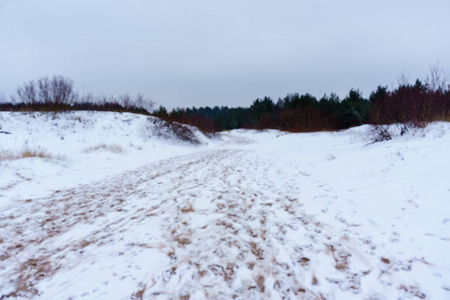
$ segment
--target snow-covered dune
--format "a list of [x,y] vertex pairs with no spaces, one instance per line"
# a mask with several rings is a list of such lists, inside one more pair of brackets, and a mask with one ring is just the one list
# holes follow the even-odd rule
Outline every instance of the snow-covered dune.
[[[239,130],[222,133],[212,140],[193,129],[194,144],[189,143],[153,118],[130,114],[73,112],[65,114],[0,113],[0,148],[3,158],[0,163],[0,298],[73,299],[402,299],[450,299],[450,171],[450,124],[434,123],[423,129],[382,143],[369,143],[367,126],[336,132],[291,134],[273,130],[265,131]],[[17,157],[25,150],[41,150],[42,157]]]
[[[9,199],[22,199],[39,196],[43,193],[83,183],[88,183],[106,176],[123,172],[154,161],[195,151],[209,143],[209,139],[195,128],[187,126],[192,132],[191,141],[183,140],[167,123],[156,118],[131,113],[91,112],[80,111],[81,112],[49,113],[18,113],[0,112],[0,148],[0,203],[0,207],[9,204]],[[23,159],[11,159],[24,153],[26,157],[28,152],[30,157]],[[43,158],[35,158],[36,155]]]

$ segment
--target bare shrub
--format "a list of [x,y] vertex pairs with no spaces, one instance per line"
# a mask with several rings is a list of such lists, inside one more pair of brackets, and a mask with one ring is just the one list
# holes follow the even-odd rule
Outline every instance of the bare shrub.
[[0,93],[0,103],[7,103],[7,99],[5,95],[2,93]]
[[370,137],[373,142],[379,142],[389,140],[393,139],[390,131],[390,125],[374,125],[370,130]]
[[123,94],[118,97],[118,100],[114,100],[113,102],[116,102],[120,104],[125,110],[134,111],[141,111],[152,112],[154,109],[155,103],[150,99],[145,97],[141,94],[139,94],[134,98],[133,98],[128,94]]
[[37,81],[38,93],[39,99],[38,97],[38,102],[44,103],[48,103],[52,102],[50,93],[51,87],[50,80],[47,78],[49,77],[45,77],[38,80]]
[[56,104],[72,104],[77,100],[77,95],[73,89],[73,81],[69,79],[65,78],[61,76],[54,76],[50,82],[50,101]]
[[429,74],[425,77],[425,82],[428,87],[432,92],[441,91],[446,91],[450,90],[450,81],[449,74],[444,71],[444,70],[440,68],[439,63],[435,63],[437,64],[431,67],[430,66]]
[[152,125],[153,123],[152,130],[156,131],[154,132],[156,136],[165,138],[170,139],[175,136],[180,140],[192,144],[199,144],[201,143],[191,126],[183,124],[176,122],[170,122],[159,119],[148,118]]
[[155,103],[152,99],[145,97],[141,94],[137,94],[137,95],[135,98],[134,103],[137,108],[146,110],[148,112],[153,112],[154,109],[156,104]]
[[17,94],[20,101],[25,104],[49,104],[60,105],[65,104],[67,105],[75,103],[78,97],[73,88],[73,81],[62,76],[55,76],[50,79],[46,77],[41,78],[36,81],[31,81],[20,86],[17,90]]
[[132,100],[129,94],[124,94],[119,96],[119,99],[118,103],[122,105],[125,109],[128,109],[132,107]]
[[30,81],[30,82],[24,84],[17,89],[17,93],[18,97],[22,103],[29,104],[33,104],[38,102],[37,90],[36,85],[34,81]]
[[171,128],[177,137],[183,141],[193,144],[200,144],[200,142],[196,136],[193,129],[189,126],[184,124],[173,122],[169,124]]

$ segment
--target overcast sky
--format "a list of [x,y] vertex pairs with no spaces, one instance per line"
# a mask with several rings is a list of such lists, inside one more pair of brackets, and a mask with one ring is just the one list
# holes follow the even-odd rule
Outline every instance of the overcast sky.
[[95,94],[144,94],[159,104],[169,107],[203,106],[208,105],[248,106],[258,97],[269,96],[276,100],[290,92],[309,93],[317,97],[334,92],[343,98],[352,87],[360,89],[366,97],[380,84],[394,87],[402,73],[412,80],[425,77],[430,67],[438,62],[442,69],[450,72],[450,0],[343,0],[339,1],[301,0],[260,0],[256,1],[236,0],[120,0],[75,0],[71,1],[51,0],[0,0],[0,93],[8,95],[24,82],[44,76],[62,75],[71,78],[80,92],[91,92]]

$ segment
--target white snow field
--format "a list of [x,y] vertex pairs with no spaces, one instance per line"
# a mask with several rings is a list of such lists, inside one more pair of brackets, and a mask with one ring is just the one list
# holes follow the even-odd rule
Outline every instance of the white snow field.
[[340,132],[292,134],[276,131],[234,130],[210,139],[194,130],[195,145],[183,141],[156,119],[134,114],[105,112],[35,113],[0,112],[0,299],[372,299],[450,299],[450,123],[434,123],[423,129],[381,143],[369,143],[367,125]]

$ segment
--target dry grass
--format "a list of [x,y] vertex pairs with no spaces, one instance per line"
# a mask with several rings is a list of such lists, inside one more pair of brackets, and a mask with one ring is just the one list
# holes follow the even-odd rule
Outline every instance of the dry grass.
[[181,209],[181,212],[184,213],[194,212],[194,209],[191,203],[188,203],[188,205]]
[[120,145],[112,144],[108,145],[104,143],[89,147],[83,150],[84,153],[88,153],[100,151],[108,151],[114,153],[123,153],[124,151],[124,150]]
[[430,121],[433,122],[450,122],[450,111],[448,112],[444,112],[433,117]]
[[40,148],[36,149],[32,149],[28,147],[24,148],[24,149],[17,153],[10,151],[4,151],[0,152],[0,161],[11,160],[15,160],[29,158],[35,158],[56,159],[65,159],[61,156],[57,156],[53,155],[46,150]]

